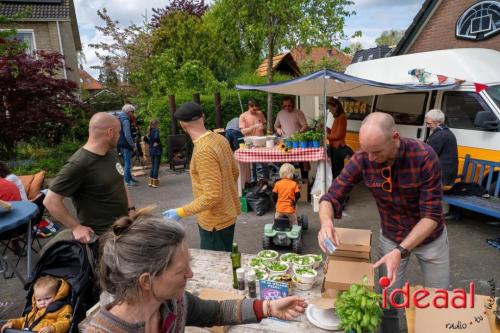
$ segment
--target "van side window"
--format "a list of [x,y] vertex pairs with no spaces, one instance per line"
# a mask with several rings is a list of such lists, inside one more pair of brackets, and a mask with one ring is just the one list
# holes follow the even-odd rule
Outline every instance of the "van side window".
[[474,130],[482,130],[474,126],[474,121],[478,112],[487,110],[490,111],[488,107],[483,103],[476,93],[472,92],[452,91],[454,92],[445,92],[443,95],[442,109],[446,117],[445,123],[451,128]]
[[342,105],[347,118],[347,119],[358,120],[362,120],[369,114],[371,110],[373,97],[371,96],[365,96],[361,97],[340,97],[339,100]]
[[391,114],[394,117],[396,124],[413,125],[420,126],[422,125],[427,101],[428,93],[402,93],[398,94],[382,95],[378,96],[377,95],[374,112],[383,112]]

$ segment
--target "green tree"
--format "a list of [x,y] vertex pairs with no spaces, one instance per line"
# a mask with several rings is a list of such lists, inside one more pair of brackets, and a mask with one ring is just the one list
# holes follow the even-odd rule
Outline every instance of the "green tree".
[[[218,21],[224,24],[221,30],[238,34],[244,45],[254,45],[260,49],[260,53],[265,55],[267,60],[267,76],[268,82],[273,82],[272,57],[278,52],[286,48],[290,49],[300,45],[304,47],[313,46],[323,46],[327,47],[338,46],[339,41],[346,38],[343,30],[345,18],[355,12],[347,10],[346,6],[353,5],[354,1],[346,0],[291,0],[287,1],[277,0],[216,0],[213,5],[219,14],[224,16]],[[272,129],[272,94],[268,94],[268,130]]]
[[348,54],[352,57],[356,54],[356,52],[363,49],[363,48],[362,44],[358,41],[352,43],[343,51]]
[[403,36],[404,36],[405,30],[401,30],[391,29],[392,30],[387,30],[382,32],[380,36],[375,40],[375,43],[379,46],[385,45],[389,46],[393,46],[397,45]]

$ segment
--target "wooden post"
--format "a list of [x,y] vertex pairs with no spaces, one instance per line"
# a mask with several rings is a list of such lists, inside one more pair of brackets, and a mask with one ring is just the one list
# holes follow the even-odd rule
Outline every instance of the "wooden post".
[[169,104],[169,108],[171,119],[171,133],[169,134],[173,135],[177,134],[177,122],[174,116],[176,110],[175,95],[170,95],[168,96]]
[[193,101],[198,104],[201,105],[201,103],[200,94],[198,93],[194,93],[193,96]]
[[215,120],[216,128],[221,128],[223,127],[222,120],[221,98],[220,92],[216,92],[215,94],[214,92],[215,111]]

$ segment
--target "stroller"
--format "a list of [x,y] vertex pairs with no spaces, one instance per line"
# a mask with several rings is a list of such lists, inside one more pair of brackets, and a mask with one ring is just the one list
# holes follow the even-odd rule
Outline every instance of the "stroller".
[[[69,332],[74,333],[78,332],[78,323],[84,319],[87,311],[99,300],[99,292],[94,282],[93,266],[94,256],[91,249],[87,245],[74,241],[61,241],[54,244],[44,252],[34,269],[31,277],[24,287],[28,292],[26,296],[27,302],[23,312],[23,316],[27,314],[31,311],[34,282],[40,277],[44,275],[51,275],[57,277],[63,278],[71,285],[71,290],[65,302],[73,307],[73,311],[72,320]],[[22,332],[17,330],[9,329],[5,333]]]

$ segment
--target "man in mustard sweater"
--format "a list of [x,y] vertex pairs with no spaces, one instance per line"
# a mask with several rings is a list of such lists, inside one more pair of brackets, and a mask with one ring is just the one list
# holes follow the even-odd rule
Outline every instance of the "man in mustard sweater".
[[189,102],[181,105],[174,115],[191,138],[194,144],[194,148],[190,166],[190,171],[194,200],[190,203],[179,208],[167,210],[162,214],[166,217],[178,221],[185,216],[197,215],[200,237],[200,248],[204,249],[231,252],[236,219],[240,212],[240,204],[237,192],[237,181],[239,174],[238,168],[229,144],[223,136],[206,129],[204,123],[204,116],[202,107],[195,103]]

